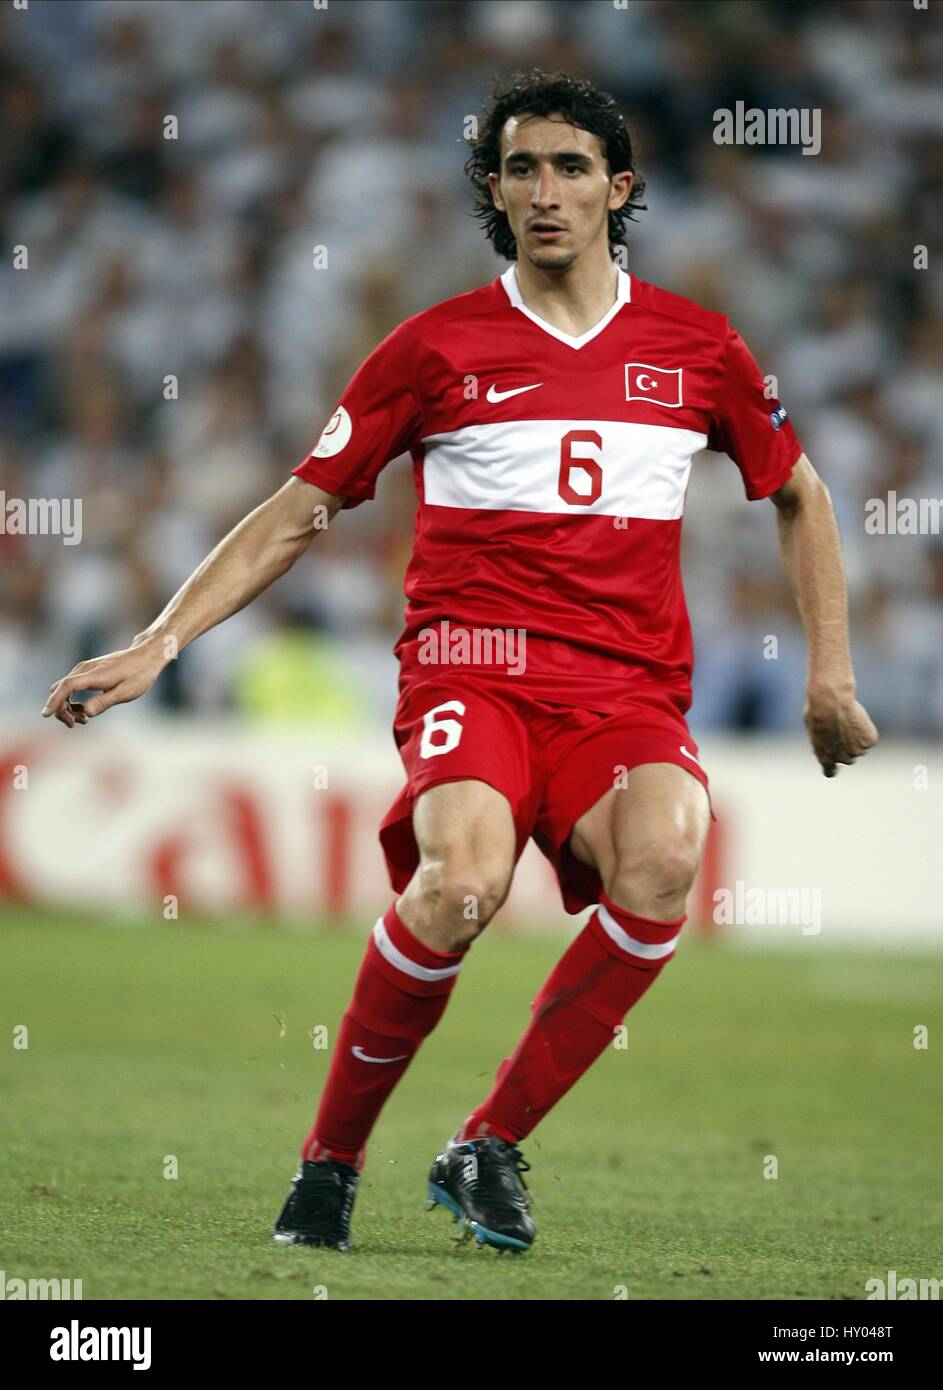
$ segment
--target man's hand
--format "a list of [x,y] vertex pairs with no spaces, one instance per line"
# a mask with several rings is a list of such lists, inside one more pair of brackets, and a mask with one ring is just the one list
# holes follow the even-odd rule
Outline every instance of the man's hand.
[[[329,493],[293,475],[279,490],[240,521],[195,570],[153,623],[135,637],[129,648],[77,664],[69,674],[53,686],[42,716],[53,715],[71,729],[117,704],[128,702],[145,694],[169,660],[200,635],[243,608],[294,564],[313,538],[342,507],[346,497]],[[76,690],[102,691],[85,704],[71,702],[69,696]]]
[[[63,678],[53,685],[42,715],[47,718],[53,715],[70,729],[77,723],[83,725],[112,706],[139,698],[148,691],[167,661],[149,645],[133,646],[128,649],[110,653],[78,664]],[[72,702],[69,697],[75,690],[91,690],[103,692],[83,704]]]
[[834,777],[838,771],[837,764],[850,765],[878,742],[878,731],[863,706],[854,698],[854,694],[840,694],[826,692],[807,692],[804,721],[808,730],[814,754],[822,766],[825,777]]
[[793,467],[790,479],[770,496],[777,509],[778,533],[786,571],[805,629],[809,655],[804,718],[815,755],[827,777],[835,777],[839,764],[850,765],[878,742],[878,732],[863,706],[855,698],[855,686],[848,631],[847,592],[838,529],[830,494],[803,452]]

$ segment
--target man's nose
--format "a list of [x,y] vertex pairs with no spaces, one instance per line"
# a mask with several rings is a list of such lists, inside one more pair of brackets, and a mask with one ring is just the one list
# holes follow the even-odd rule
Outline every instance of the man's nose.
[[535,206],[542,208],[557,205],[559,198],[559,190],[555,172],[551,166],[544,165],[539,168],[537,180],[533,192],[532,201]]

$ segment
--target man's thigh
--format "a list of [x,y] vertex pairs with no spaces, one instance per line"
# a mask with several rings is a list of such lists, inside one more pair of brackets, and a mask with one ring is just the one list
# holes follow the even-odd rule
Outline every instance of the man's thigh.
[[648,916],[644,910],[612,896],[616,879],[630,867],[629,848],[640,858],[667,871],[661,876],[675,884],[690,872],[691,858],[700,855],[704,837],[697,815],[709,806],[706,772],[699,759],[697,745],[681,712],[666,700],[653,696],[615,714],[580,719],[574,734],[562,720],[559,739],[550,740],[547,752],[550,768],[534,838],[556,868],[566,909],[572,914],[599,902],[603,891],[619,905]]
[[482,781],[466,780],[435,785],[418,796],[413,806],[412,825],[420,861],[396,906],[401,919],[425,944],[442,951],[456,951],[469,944],[488,923],[509,895],[516,859],[516,831],[510,802],[502,793]]
[[435,785],[418,795],[413,807],[412,823],[421,863],[441,862],[499,866],[510,874],[515,864],[516,832],[511,804],[505,795],[484,781],[469,779]]
[[710,806],[707,791],[701,781],[678,764],[655,762],[633,767],[617,786],[610,788],[575,822],[569,845],[576,859],[597,869],[607,894],[612,897],[620,881],[633,883],[647,899],[650,892],[692,881],[699,865],[710,822]]
[[515,864],[529,837],[542,787],[542,768],[533,766],[529,734],[521,703],[487,694],[468,682],[449,675],[407,692],[399,704],[395,730],[408,782],[381,825],[381,837],[394,889],[404,894],[399,908],[409,926],[438,933],[443,920],[465,932],[466,899],[473,899],[478,930],[486,923],[507,896]]

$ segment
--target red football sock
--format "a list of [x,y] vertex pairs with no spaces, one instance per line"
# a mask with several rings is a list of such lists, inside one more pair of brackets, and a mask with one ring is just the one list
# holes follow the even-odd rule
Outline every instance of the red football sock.
[[491,1094],[467,1119],[456,1137],[467,1140],[494,1134],[513,1143],[526,1137],[613,1040],[613,1033],[627,1012],[649,988],[672,955],[686,916],[667,923],[638,916],[615,905],[603,895],[599,907],[562,957],[534,1001],[531,1020],[514,1053],[500,1065]]
[[342,1019],[335,1042],[331,1064],[315,1122],[302,1147],[301,1159],[313,1161],[337,1159],[362,1169],[366,1141],[383,1106],[423,1040],[438,1023],[454,986],[465,952],[441,953],[420,942],[400,920],[393,906],[373,929],[355,986],[353,997]]

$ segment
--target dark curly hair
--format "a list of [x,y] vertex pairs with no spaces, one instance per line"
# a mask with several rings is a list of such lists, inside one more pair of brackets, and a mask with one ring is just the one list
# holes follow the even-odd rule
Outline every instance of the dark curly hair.
[[595,87],[589,80],[577,78],[563,72],[532,68],[528,73],[516,72],[507,79],[493,80],[491,97],[480,116],[478,138],[468,141],[473,151],[464,167],[475,190],[473,217],[479,220],[498,254],[510,261],[517,260],[517,246],[506,213],[495,208],[488,183],[488,173],[500,173],[500,136],[507,119],[522,114],[544,116],[560,113],[573,125],[599,137],[610,173],[630,171],[636,176],[630,194],[622,208],[609,212],[609,250],[613,256],[617,246],[625,245],[625,222],[634,220],[633,209],[644,209],[645,181],[635,168],[631,141],[620,106],[610,94]]

